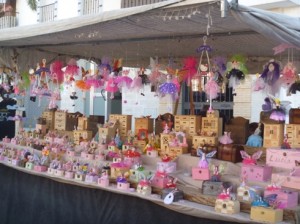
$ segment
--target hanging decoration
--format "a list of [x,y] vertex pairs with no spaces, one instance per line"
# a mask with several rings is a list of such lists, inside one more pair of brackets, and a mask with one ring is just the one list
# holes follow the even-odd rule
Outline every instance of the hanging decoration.
[[32,69],[30,69],[29,73],[31,77],[31,83],[30,100],[34,102],[36,101],[36,100],[37,95],[39,100],[38,102],[38,106],[42,105],[41,104],[41,100],[43,96],[49,96],[51,95],[49,85],[49,80],[50,68],[49,70],[46,66],[46,59],[42,59],[42,62],[37,64],[37,66],[36,70]]
[[52,81],[55,83],[61,84],[64,80],[64,74],[62,70],[63,66],[63,62],[58,60],[57,60],[52,63],[51,62],[50,68],[50,72],[52,77]]
[[77,66],[77,61],[73,58],[69,60],[67,64],[66,69],[64,73],[65,80],[65,84],[70,85],[75,81],[75,80],[74,76],[79,75],[80,69],[78,65]]
[[[212,51],[212,48],[206,44],[207,38],[205,35],[203,38],[203,44],[201,48],[200,46],[201,51],[198,52],[201,52],[197,74],[202,74],[204,73],[209,79],[205,85],[204,89],[209,99],[210,104],[209,111],[212,111],[212,100],[216,98],[217,98],[219,91],[220,93],[220,88],[218,84],[214,78],[214,74],[212,71],[212,69],[210,61],[209,52]],[[203,58],[204,54],[206,56],[206,60],[207,64],[205,71],[203,71]]]
[[171,74],[167,74],[166,82],[160,85],[159,86],[159,95],[160,97],[164,97],[166,95],[171,95],[173,101],[176,101],[174,100],[178,99],[178,94],[180,86],[178,81],[176,77],[174,79]]
[[150,71],[149,80],[156,93],[157,96],[158,94],[158,86],[166,81],[165,77],[160,70],[160,66],[157,61],[157,58],[156,60],[151,57],[150,58]]
[[185,76],[184,74],[183,80],[186,82],[187,86],[190,86],[192,78],[197,74],[197,71],[196,66],[197,62],[196,58],[192,57],[188,57],[184,59],[184,65],[182,69],[183,70],[185,71]]
[[278,85],[277,81],[279,80],[280,74],[280,64],[273,59],[271,59],[268,63],[264,65],[264,69],[262,73],[257,79],[254,84],[253,90],[255,91],[259,91],[260,90],[265,89],[267,93],[275,94],[278,90]]
[[228,86],[233,88],[234,90],[236,86],[240,84],[241,81],[245,79],[245,75],[248,74],[248,71],[245,64],[246,62],[246,60],[244,56],[240,55],[233,55],[229,62],[227,62],[227,70],[226,77],[228,81]]

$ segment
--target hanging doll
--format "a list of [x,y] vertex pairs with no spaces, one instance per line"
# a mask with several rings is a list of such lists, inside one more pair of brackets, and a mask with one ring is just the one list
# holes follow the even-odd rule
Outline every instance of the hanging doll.
[[229,83],[228,82],[229,87],[235,88],[236,86],[240,84],[241,81],[245,79],[245,75],[248,74],[248,71],[245,65],[246,60],[243,56],[239,55],[235,55],[231,58],[230,62],[227,63],[227,71],[226,78],[228,79]]
[[61,99],[59,90],[57,89],[53,91],[51,95],[48,107],[49,110],[53,109],[57,109],[57,107],[56,102]]
[[296,81],[296,76],[297,76],[296,72],[296,68],[293,64],[292,62],[288,62],[284,67],[282,71],[282,75],[279,79],[279,86],[289,87],[290,86]]
[[215,81],[213,77],[213,73],[211,72],[208,73],[208,74],[210,78],[209,79],[205,86],[205,93],[208,95],[210,103],[210,109],[212,109],[212,100],[218,97],[218,95],[220,92],[220,87],[216,81]]
[[[267,92],[275,93],[277,91],[276,82],[278,81],[280,74],[280,67],[279,63],[274,60],[270,60],[265,66],[264,64],[264,69],[262,73],[255,83],[254,86],[254,90],[260,90],[264,88],[267,88]],[[263,83],[262,81],[263,79]]]
[[50,72],[52,76],[52,81],[55,83],[61,84],[63,82],[64,78],[64,74],[62,70],[63,66],[63,62],[62,62],[58,60],[51,63],[50,68]]
[[298,91],[300,92],[300,79],[298,75],[297,74],[295,81],[290,87],[288,91],[288,95],[295,94],[296,94],[297,90]]
[[136,93],[136,104],[138,104],[137,94],[141,92],[141,95],[144,95],[142,91],[141,91],[143,88],[142,78],[140,76],[138,72],[137,71],[136,75],[133,80],[130,86],[130,89],[131,91]]
[[117,78],[115,77],[114,73],[111,73],[108,78],[106,85],[105,90],[111,94],[110,99],[114,99],[114,93],[118,91],[119,90],[115,79]]
[[159,94],[162,98],[163,97],[168,94],[171,95],[173,101],[174,101],[178,98],[178,94],[179,88],[177,82],[174,83],[171,75],[169,74],[168,73],[166,82],[160,85],[159,88]]
[[109,77],[110,73],[111,75],[112,69],[110,65],[110,61],[109,58],[105,57],[104,56],[101,60],[101,64],[98,67],[100,78],[106,81]]
[[117,77],[116,80],[117,85],[120,91],[122,91],[122,88],[124,88],[128,90],[128,88],[129,90],[132,83],[133,79],[132,81],[132,78],[129,77],[127,71],[123,71],[125,72],[122,72],[122,75]]
[[165,80],[163,74],[159,71],[160,67],[157,62],[158,61],[154,60],[151,56],[150,61],[150,67],[151,71],[149,76],[149,80],[152,86],[156,92],[156,97],[158,94],[158,88],[159,84],[164,82]]

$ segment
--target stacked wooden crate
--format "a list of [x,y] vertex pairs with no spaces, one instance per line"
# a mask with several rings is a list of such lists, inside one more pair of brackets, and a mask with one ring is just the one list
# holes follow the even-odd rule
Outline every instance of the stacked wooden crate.
[[42,118],[45,118],[46,120],[46,126],[48,130],[53,130],[54,128],[55,115],[55,111],[53,110],[45,110],[42,114]]
[[76,114],[68,113],[65,111],[57,111],[55,112],[54,121],[54,129],[58,130],[62,130],[69,131],[73,130],[77,127],[78,115]]
[[118,126],[120,136],[122,139],[123,140],[127,138],[128,133],[131,129],[131,127],[132,115],[125,115],[115,114],[111,114],[109,117],[109,121],[118,121],[119,123],[119,128]]

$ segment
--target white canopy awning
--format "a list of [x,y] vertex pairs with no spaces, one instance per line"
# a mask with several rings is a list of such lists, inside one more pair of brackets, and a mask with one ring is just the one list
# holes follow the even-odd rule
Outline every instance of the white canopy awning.
[[284,42],[300,47],[300,40],[299,36],[300,24],[299,19],[265,11],[241,6],[228,9],[226,17],[222,18],[220,10],[220,1],[170,0],[154,4],[105,12],[99,14],[75,17],[70,19],[2,30],[0,37],[0,44],[3,53],[6,48],[18,48],[28,64],[33,64],[39,54],[35,53],[34,62],[32,57],[24,53],[36,50],[44,54],[51,53],[51,58],[60,57],[64,55],[77,56],[83,58],[99,58],[103,56],[122,57],[126,66],[139,65],[149,61],[149,57],[157,56],[161,58],[181,58],[187,56],[197,56],[196,48],[203,44],[202,36],[209,35],[207,43],[213,48],[212,55],[230,56],[237,53],[247,56],[272,57],[274,53],[272,48]]

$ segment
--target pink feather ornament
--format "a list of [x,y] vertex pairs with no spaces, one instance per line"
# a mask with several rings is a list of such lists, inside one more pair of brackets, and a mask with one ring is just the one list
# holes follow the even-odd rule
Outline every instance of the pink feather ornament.
[[77,62],[76,60],[72,58],[73,59],[70,59],[66,68],[65,73],[71,75],[71,76],[78,75],[79,73],[79,65],[78,67]]
[[56,61],[54,61],[50,66],[50,71],[54,81],[58,82],[60,85],[64,80],[64,74],[62,70],[63,66],[63,62],[58,60]]
[[218,97],[218,93],[220,93],[220,87],[217,82],[213,79],[213,77],[211,73],[209,73],[211,77],[210,78],[208,82],[206,83],[205,88],[205,92],[209,97],[210,100],[214,99]]
[[100,88],[104,86],[104,80],[100,79],[97,79],[93,77],[91,78],[89,78],[85,81],[87,86],[92,87],[94,87],[96,89]]
[[126,76],[118,76],[115,81],[117,84],[119,89],[122,89],[122,87],[129,89],[133,80],[130,77]]
[[192,78],[196,75],[197,71],[196,66],[197,68],[197,61],[195,57],[188,57],[184,59],[184,63],[183,70],[187,71],[186,72],[186,74],[183,79],[184,79],[184,80],[187,84],[189,87]]
[[285,66],[282,71],[282,75],[279,79],[279,83],[282,85],[286,87],[288,87],[296,81],[296,68],[293,64],[292,62],[288,62]]
[[137,92],[139,92],[143,87],[142,78],[137,74],[135,78],[133,80],[130,86],[130,90]]

